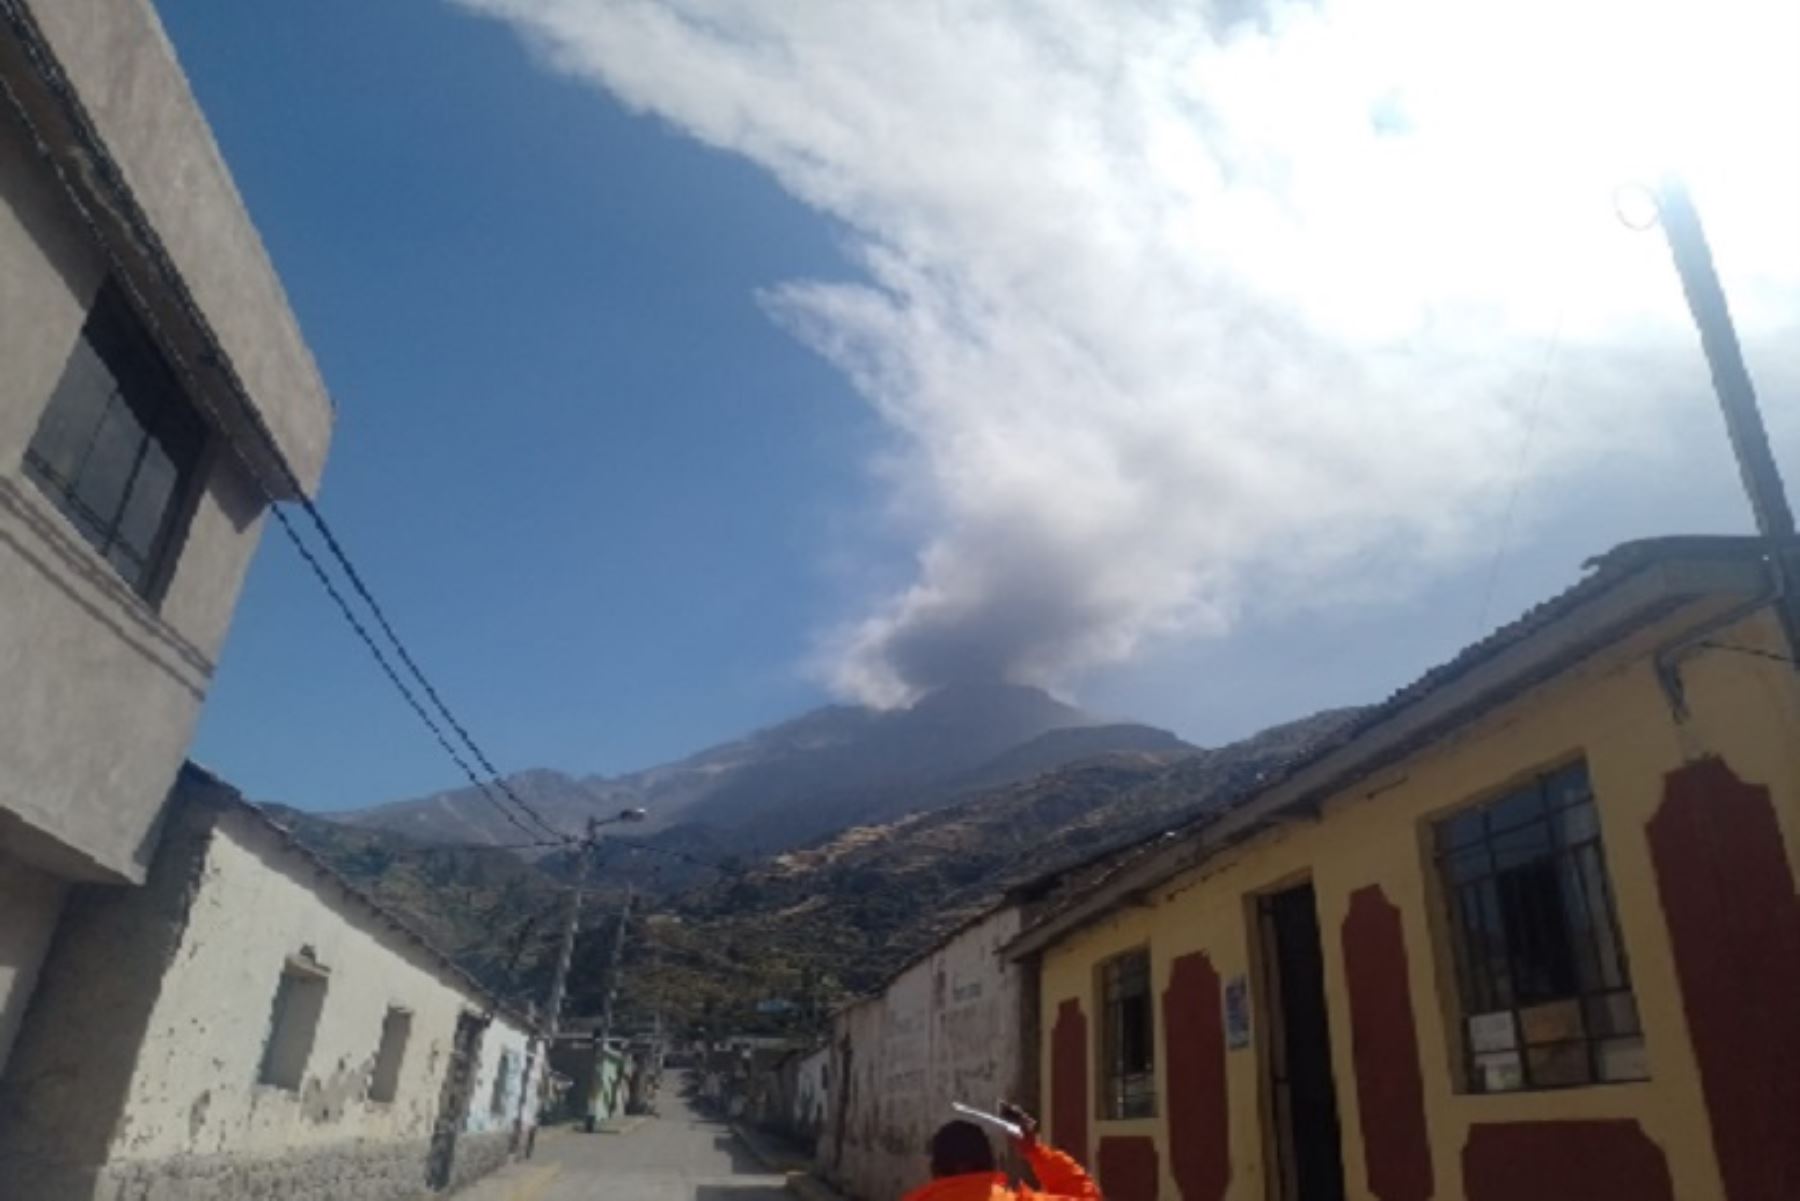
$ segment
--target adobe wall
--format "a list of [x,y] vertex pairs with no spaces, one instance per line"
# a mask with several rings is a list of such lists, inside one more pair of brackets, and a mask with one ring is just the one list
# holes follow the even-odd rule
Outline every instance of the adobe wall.
[[993,913],[958,934],[895,977],[881,995],[842,1012],[834,1024],[828,1118],[817,1151],[820,1168],[845,1191],[863,1201],[893,1201],[928,1180],[926,1146],[933,1131],[955,1116],[950,1103],[960,1101],[987,1109],[1017,1094],[1023,1056],[1019,1025],[1019,975],[998,952],[1019,930],[1019,910],[1008,908]]
[[[175,807],[149,883],[142,889],[89,887],[73,896],[12,1070],[0,1085],[0,1178],[37,1201],[197,1201],[255,1196],[288,1201],[386,1201],[420,1194],[458,1017],[485,1005],[428,951],[384,920],[252,814],[191,799]],[[495,1014],[481,1040],[467,1121],[452,1163],[452,1182],[472,1180],[504,1162],[511,1144],[526,1033]],[[329,971],[326,995],[300,1086],[291,1090],[258,1081],[276,989],[287,957],[304,953]],[[390,1006],[410,1010],[411,1028],[393,1101],[372,1101],[367,1092],[385,1017]]]

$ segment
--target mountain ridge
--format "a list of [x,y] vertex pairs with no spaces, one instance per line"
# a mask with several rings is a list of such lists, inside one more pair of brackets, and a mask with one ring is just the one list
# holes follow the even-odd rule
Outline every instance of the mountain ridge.
[[[756,1029],[759,998],[801,998],[807,1011],[870,990],[956,925],[1022,885],[1040,896],[1063,897],[1158,835],[1253,795],[1280,772],[1339,734],[1362,711],[1339,708],[1276,726],[1222,747],[1169,754],[1153,747],[1103,751],[1026,778],[965,792],[944,803],[878,822],[849,826],[764,858],[749,855],[728,841],[693,844],[686,860],[605,842],[589,877],[591,925],[580,937],[570,981],[570,1013],[596,1012],[610,986],[610,946],[626,888],[639,890],[625,945],[620,1015],[646,1020],[655,1012],[700,1029],[721,1021]],[[270,811],[303,842],[428,933],[481,978],[521,1001],[541,996],[555,957],[555,922],[569,857],[557,854],[530,863],[488,846],[425,846],[392,832],[362,828],[271,805]],[[671,861],[692,871],[663,871]],[[1080,731],[1059,736],[1080,743]]]
[[[649,818],[634,832],[651,837],[692,826],[679,837],[713,839],[724,836],[744,850],[777,851],[858,823],[884,820],[949,802],[965,792],[1036,774],[1091,755],[1122,751],[1175,755],[1198,751],[1172,733],[1139,723],[1103,721],[1034,687],[990,683],[941,689],[906,709],[878,710],[840,704],[824,706],[676,760],[618,776],[578,776],[542,767],[505,776],[507,786],[563,834],[579,834],[589,817],[609,817],[626,808],[644,808]],[[475,788],[460,788],[353,810],[318,815],[344,825],[399,833],[422,842],[499,846],[518,845],[522,834]]]

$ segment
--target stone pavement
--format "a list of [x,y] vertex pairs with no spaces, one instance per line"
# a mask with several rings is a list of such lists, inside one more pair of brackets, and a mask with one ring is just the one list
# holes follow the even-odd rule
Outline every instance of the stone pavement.
[[540,1134],[534,1158],[513,1164],[454,1196],[454,1201],[792,1201],[784,1176],[769,1169],[743,1146],[726,1124],[704,1117],[667,1089],[661,1099],[662,1116],[650,1118],[623,1134],[559,1131]]

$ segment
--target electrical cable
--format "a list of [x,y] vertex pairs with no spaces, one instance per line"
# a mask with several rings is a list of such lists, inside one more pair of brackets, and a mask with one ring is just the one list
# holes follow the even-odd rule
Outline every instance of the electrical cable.
[[1789,656],[1759,648],[1716,642],[1706,641],[1697,645],[1703,648],[1735,653],[1800,667],[1800,662]]
[[1546,344],[1526,420],[1526,426],[1515,467],[1494,556],[1490,563],[1474,635],[1479,639],[1486,635],[1488,618],[1500,570],[1505,557],[1515,514],[1537,429],[1548,382],[1560,348],[1567,309],[1566,299],[1559,309]]
[[481,794],[505,818],[524,834],[531,835],[535,832],[497,800],[469,765],[451,744],[439,726],[404,682],[330,578],[323,566],[299,537],[285,513],[277,506],[271,504],[270,509],[293,545],[374,659],[381,670],[432,734],[437,743],[464,773]]

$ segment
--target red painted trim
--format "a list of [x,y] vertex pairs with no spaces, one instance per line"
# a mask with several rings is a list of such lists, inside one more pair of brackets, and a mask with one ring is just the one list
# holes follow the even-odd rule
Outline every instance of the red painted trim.
[[1673,1187],[1662,1150],[1646,1137],[1635,1121],[1607,1120],[1473,1125],[1462,1153],[1462,1172],[1467,1201],[1674,1201]]
[[1663,804],[1647,826],[1651,851],[1693,1047],[1697,1060],[1727,1201],[1791,1201],[1800,1196],[1800,903],[1768,788],[1745,783],[1716,757],[1688,765],[1666,776]]
[[1399,910],[1389,902],[1379,885],[1370,885],[1353,892],[1341,932],[1351,1022],[1352,1048],[1369,1191],[1382,1201],[1425,1201],[1433,1195],[1434,1177],[1419,1060],[1416,1025],[1411,1001],[1408,962]]
[[1084,1164],[1088,1163],[1088,1055],[1087,1024],[1078,999],[1064,999],[1059,1005],[1051,1039],[1051,1081],[1050,1135],[1052,1144]]
[[1097,1154],[1099,1183],[1106,1201],[1157,1201],[1160,1185],[1160,1172],[1155,1140],[1145,1136],[1106,1136],[1101,1138]]
[[1230,1182],[1229,1107],[1220,977],[1204,952],[1194,952],[1172,961],[1169,983],[1162,996],[1164,1033],[1168,1047],[1167,1096],[1168,1142],[1172,1174],[1184,1201],[1222,1201]]

